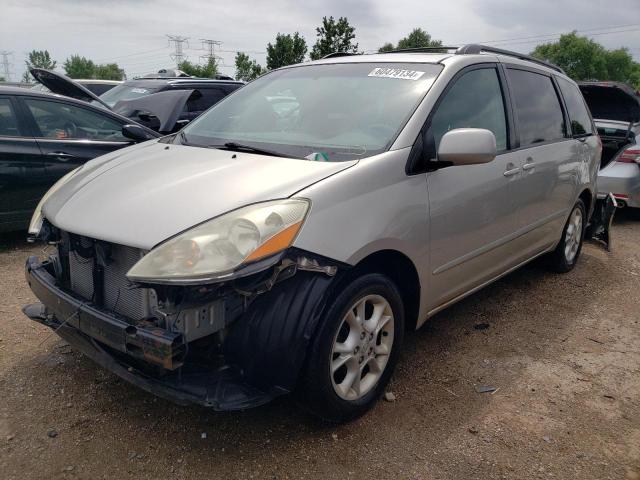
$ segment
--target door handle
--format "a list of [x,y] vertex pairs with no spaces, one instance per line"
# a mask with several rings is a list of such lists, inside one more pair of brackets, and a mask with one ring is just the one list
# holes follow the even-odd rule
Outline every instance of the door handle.
[[51,157],[55,157],[62,161],[67,161],[70,159],[75,157],[75,155],[69,154],[65,152],[48,152],[44,155]]
[[520,169],[519,167],[515,167],[517,168],[512,168],[505,171],[503,174],[504,177],[510,177],[519,173]]
[[522,168],[524,172],[532,169],[535,168],[535,162],[527,162],[529,163],[525,163]]

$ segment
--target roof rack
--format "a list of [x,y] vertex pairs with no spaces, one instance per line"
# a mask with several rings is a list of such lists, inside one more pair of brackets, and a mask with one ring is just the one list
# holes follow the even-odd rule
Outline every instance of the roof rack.
[[454,50],[456,55],[470,54],[491,53],[512,57],[532,62],[552,69],[564,74],[565,72],[559,66],[531,56],[508,50],[477,44],[470,44],[460,47],[453,46],[425,47],[410,48],[404,49],[399,49],[380,53],[435,53]]
[[456,51],[460,48],[456,46],[441,46],[433,47],[418,47],[401,49],[397,49],[385,52],[379,52],[382,53],[413,53],[411,52],[418,53],[439,53],[443,51],[453,50]]
[[501,55],[508,56],[528,61],[539,64],[565,74],[565,72],[559,66],[531,56],[508,50],[477,44],[468,44],[456,50],[456,55],[468,54],[493,53]]
[[322,57],[322,59],[326,59],[340,57],[347,56],[360,55],[359,53],[345,52],[333,52],[331,53],[326,55]]

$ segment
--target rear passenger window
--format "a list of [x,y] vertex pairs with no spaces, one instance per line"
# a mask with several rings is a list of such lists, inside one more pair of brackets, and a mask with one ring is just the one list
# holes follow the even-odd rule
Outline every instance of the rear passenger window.
[[0,98],[0,136],[19,136],[20,134],[18,129],[16,116],[11,103],[8,98]]
[[561,139],[566,137],[566,130],[562,110],[559,99],[550,77],[532,72],[514,69],[508,69],[509,83],[513,93],[521,147],[529,146]]
[[186,106],[186,111],[191,112],[201,112],[209,108],[226,96],[226,92],[219,88],[201,88],[196,91],[201,95],[193,95],[194,98],[189,99]]
[[496,138],[497,151],[506,150],[507,146],[507,136],[506,119],[503,98],[497,71],[492,68],[484,68],[470,71],[457,80],[445,95],[433,117],[429,131],[428,142],[435,142],[435,151],[437,151],[442,136],[450,130],[460,128],[480,128],[487,129],[493,132]]
[[593,133],[592,124],[591,119],[581,92],[577,86],[563,78],[557,77],[558,84],[565,102],[570,120],[571,130],[573,135],[588,135]]

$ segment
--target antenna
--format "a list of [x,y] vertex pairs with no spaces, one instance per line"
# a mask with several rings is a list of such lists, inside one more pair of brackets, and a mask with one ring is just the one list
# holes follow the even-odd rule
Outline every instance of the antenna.
[[170,55],[172,59],[176,62],[176,67],[179,68],[181,62],[187,58],[187,57],[184,53],[183,45],[186,44],[186,48],[188,48],[188,37],[179,36],[175,35],[166,35],[169,41],[169,45],[173,44],[174,48],[174,53]]

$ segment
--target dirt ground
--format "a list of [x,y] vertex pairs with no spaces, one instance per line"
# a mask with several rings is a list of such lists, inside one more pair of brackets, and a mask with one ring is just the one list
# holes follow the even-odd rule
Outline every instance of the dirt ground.
[[[21,272],[26,256],[41,251],[24,243],[17,234],[0,241],[0,479],[48,478],[225,479],[371,478],[382,479],[640,479],[640,331],[638,308],[640,301],[640,213],[621,212],[616,219],[614,253],[608,254],[596,246],[586,245],[578,267],[566,275],[549,274],[538,264],[529,265],[438,315],[407,340],[405,352],[389,390],[397,396],[395,402],[380,401],[368,415],[348,425],[333,427],[318,423],[300,411],[289,397],[258,409],[236,413],[218,413],[199,407],[177,407],[128,385],[75,352],[44,327],[25,319],[19,308],[33,299]],[[496,386],[495,393],[478,393],[476,386]]]

